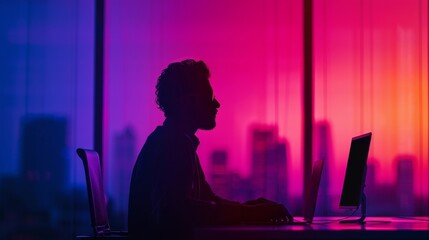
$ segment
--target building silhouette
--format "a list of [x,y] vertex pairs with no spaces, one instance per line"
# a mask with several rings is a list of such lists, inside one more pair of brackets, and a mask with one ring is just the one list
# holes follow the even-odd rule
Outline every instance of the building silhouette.
[[253,184],[253,194],[256,196],[261,196],[266,197],[267,191],[267,164],[269,160],[269,154],[273,149],[277,140],[277,128],[268,126],[264,126],[262,127],[256,127],[251,131],[252,137],[251,153],[252,159],[252,169],[251,176]]
[[230,173],[230,183],[228,186],[230,194],[229,193],[229,198],[236,201],[244,202],[246,201],[254,198],[253,186],[253,182],[251,178],[243,178],[237,173],[234,172]]
[[286,141],[279,139],[277,126],[256,126],[251,129],[251,159],[252,169],[251,174],[251,178],[253,190],[253,197],[263,197],[284,203],[287,198],[287,152],[288,146]]
[[281,142],[276,142],[272,148],[270,147],[268,151],[267,165],[266,167],[267,171],[265,175],[266,181],[265,192],[265,196],[269,199],[274,200],[278,202],[285,203],[287,199],[287,168],[286,164],[287,148],[288,150],[286,141]]
[[20,174],[26,191],[31,199],[27,199],[33,208],[47,209],[51,208],[57,196],[61,194],[65,194],[69,175],[68,167],[69,163],[68,159],[66,155],[67,151],[67,133],[66,131],[67,123],[65,118],[45,115],[29,116],[22,119],[21,126],[21,144],[20,151],[21,157]]
[[413,162],[415,161],[415,157],[408,155],[402,155],[397,157],[396,162],[396,170],[397,176],[396,189],[399,211],[399,215],[406,215],[410,216],[415,214],[415,207],[416,205],[413,188],[414,182],[413,180],[414,170]]
[[377,188],[376,175],[378,167],[377,165],[377,161],[374,159],[368,159],[367,163],[366,178],[365,182],[364,193],[366,194],[367,202],[367,211],[368,215],[377,215],[379,209],[378,205],[381,204],[383,200],[380,198],[377,192],[379,189]]
[[228,172],[227,167],[228,160],[227,156],[227,152],[224,150],[216,150],[211,153],[210,170],[210,178],[212,190],[220,197],[229,198],[231,197],[230,192],[231,194],[231,173]]
[[[1,202],[0,212],[5,214],[0,219],[0,225],[6,225],[5,239],[25,239],[29,236],[33,239],[61,239],[72,232],[72,225],[64,222],[73,206],[73,201],[78,198],[71,195],[71,190],[69,184],[69,169],[70,161],[68,147],[67,118],[51,115],[27,115],[22,118],[20,124],[19,155],[20,162],[18,174],[14,176],[1,177],[0,195],[5,197]],[[75,217],[81,212],[76,207],[72,213]],[[80,228],[80,219],[75,222],[75,227]]]

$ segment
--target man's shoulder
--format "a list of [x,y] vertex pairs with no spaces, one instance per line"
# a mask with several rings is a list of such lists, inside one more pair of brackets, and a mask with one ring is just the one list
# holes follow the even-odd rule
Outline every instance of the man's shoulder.
[[192,157],[194,152],[192,143],[187,139],[186,135],[173,132],[169,131],[161,126],[155,129],[148,137],[139,154],[137,160],[141,165],[150,165],[161,162],[167,164],[175,164],[182,163],[184,162],[177,159]]
[[145,149],[151,151],[168,150],[169,152],[182,150],[189,151],[193,149],[193,144],[191,140],[184,134],[167,128],[163,126],[158,126],[148,137],[143,147]]

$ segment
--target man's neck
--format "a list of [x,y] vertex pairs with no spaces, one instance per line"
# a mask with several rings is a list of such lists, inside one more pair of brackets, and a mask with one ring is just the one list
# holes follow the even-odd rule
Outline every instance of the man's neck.
[[174,128],[179,131],[184,133],[188,135],[195,135],[196,131],[198,130],[198,128],[194,126],[191,125],[193,124],[189,124],[189,121],[185,121],[173,118],[166,118],[164,122],[164,125],[167,125]]

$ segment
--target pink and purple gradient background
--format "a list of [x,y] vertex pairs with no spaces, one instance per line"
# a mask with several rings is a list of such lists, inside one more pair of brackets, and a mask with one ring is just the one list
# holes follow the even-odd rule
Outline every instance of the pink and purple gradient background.
[[[154,94],[157,75],[171,62],[191,58],[205,60],[211,71],[211,81],[216,97],[221,104],[217,119],[217,127],[212,131],[199,131],[197,134],[202,142],[198,150],[203,166],[208,171],[209,154],[216,149],[226,149],[228,153],[228,167],[246,177],[251,172],[250,127],[257,124],[278,126],[280,137],[288,140],[291,149],[288,165],[288,179],[299,179],[289,182],[290,195],[300,195],[302,190],[303,140],[302,120],[303,110],[302,100],[303,76],[302,2],[290,0],[222,1],[175,1],[171,0],[151,1],[119,1],[106,1],[106,58],[106,131],[110,137],[128,125],[136,128],[138,149],[143,144],[148,134],[163,121],[163,115],[156,107]],[[395,184],[395,159],[400,155],[411,155],[415,158],[414,193],[427,196],[428,182],[428,124],[427,1],[386,0],[370,1],[314,0],[314,123],[326,121],[330,126],[332,138],[332,161],[330,166],[331,194],[340,194],[351,137],[369,131],[374,134],[369,161],[377,166],[376,182]],[[111,148],[112,142],[108,141],[105,149]]]

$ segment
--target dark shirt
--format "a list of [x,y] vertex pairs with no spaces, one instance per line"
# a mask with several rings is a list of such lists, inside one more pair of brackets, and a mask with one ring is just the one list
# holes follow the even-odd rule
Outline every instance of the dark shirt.
[[141,151],[134,167],[131,181],[129,201],[129,230],[130,236],[136,239],[192,239],[192,228],[199,225],[228,224],[239,223],[241,218],[241,209],[239,203],[226,200],[219,197],[214,194],[206,180],[196,152],[199,142],[198,138],[194,135],[186,134],[178,128],[173,123],[166,120],[163,126],[159,126],[148,138]]

